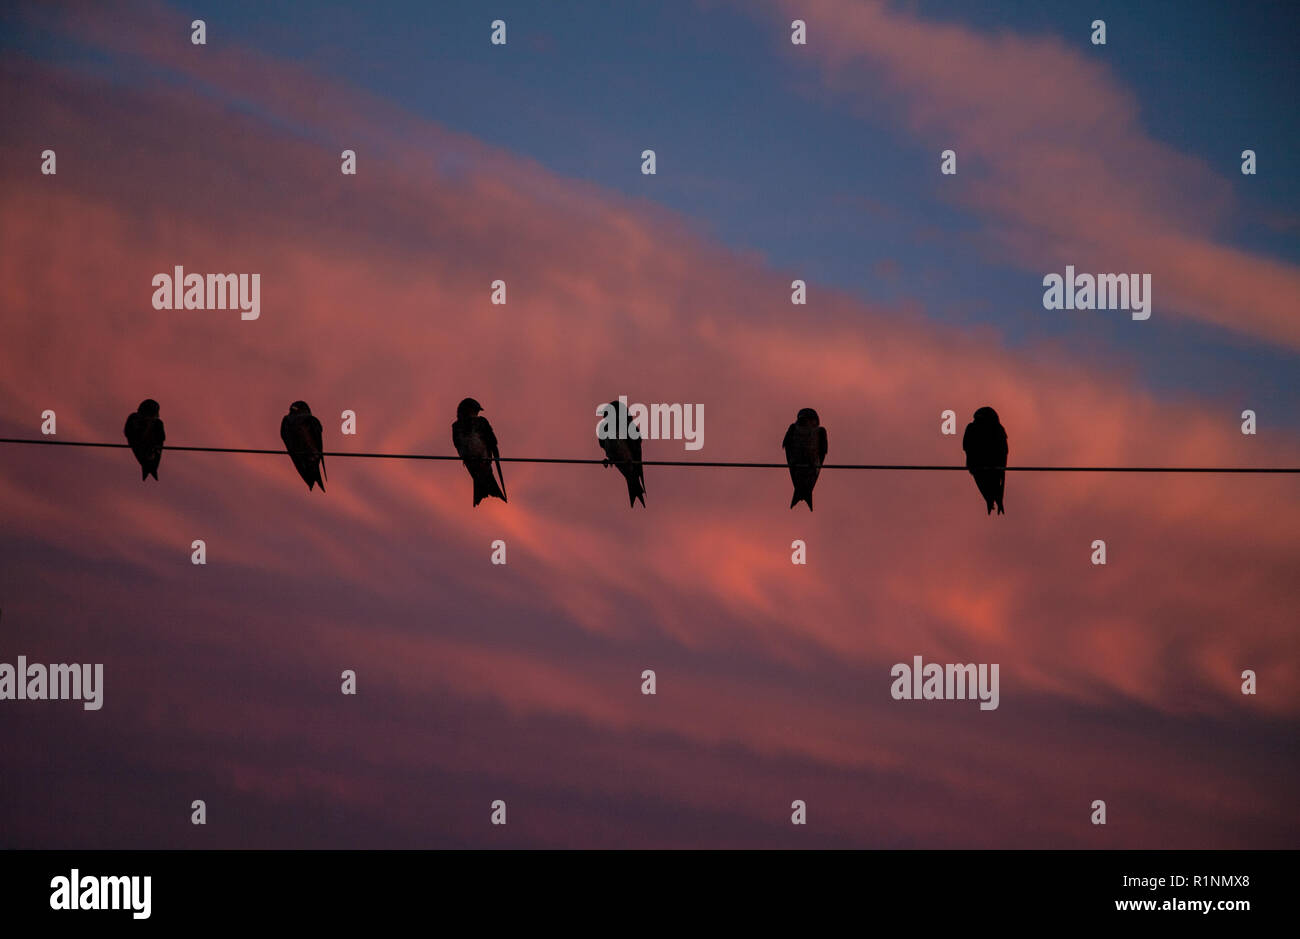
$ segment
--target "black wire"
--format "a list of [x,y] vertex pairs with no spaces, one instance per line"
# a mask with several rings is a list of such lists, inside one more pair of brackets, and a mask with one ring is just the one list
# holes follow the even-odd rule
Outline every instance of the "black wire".
[[[1241,474],[1300,474],[1300,467],[1178,467],[1156,466],[1011,466],[1002,467],[973,467],[979,469],[1027,472],[1095,472]],[[894,471],[968,471],[973,468],[962,465],[894,464],[843,464],[825,463],[823,469]],[[786,462],[754,462],[641,460],[642,466],[676,466],[722,468],[789,468]],[[460,461],[459,455],[325,451],[322,455],[327,457],[411,460]],[[163,451],[287,455],[285,449],[263,449],[164,445]],[[0,438],[0,443],[74,446],[106,448],[129,448],[129,444],[44,439]],[[501,462],[551,464],[604,464],[604,459],[501,457]]]

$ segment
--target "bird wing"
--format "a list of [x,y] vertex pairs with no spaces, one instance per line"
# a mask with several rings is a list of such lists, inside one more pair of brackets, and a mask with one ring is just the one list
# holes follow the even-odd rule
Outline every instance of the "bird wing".
[[326,477],[323,453],[323,430],[321,422],[315,416],[310,416],[304,423],[304,434],[313,448],[314,455],[319,461],[322,477]]
[[[479,435],[491,457],[495,460],[497,475],[499,480],[503,498],[505,497],[505,487],[503,471],[501,465],[498,442],[495,434],[486,418],[479,416],[476,425]],[[491,466],[488,465],[488,475],[491,476]]]
[[967,425],[963,434],[962,447],[965,454],[965,464],[968,468],[980,465],[980,452],[981,447],[978,430],[973,422]]
[[818,427],[818,443],[819,463],[824,461],[828,451],[828,436],[825,427]]
[[639,436],[628,440],[628,445],[632,456],[633,468],[644,491],[644,475],[642,463],[642,441]]
[[296,422],[293,415],[285,415],[282,419],[280,430],[280,434],[282,441],[288,450],[292,451],[291,441],[294,435],[294,426]]
[[476,420],[475,428],[491,455],[495,456],[499,456],[498,442],[495,434],[489,422],[486,418],[479,416]]
[[311,416],[305,421],[304,436],[314,449],[317,455],[323,454],[323,430],[321,422],[315,416]]
[[787,452],[787,461],[789,461],[789,453],[792,443],[792,436],[794,435],[797,425],[792,423],[788,428],[785,434],[782,442],[782,446]]

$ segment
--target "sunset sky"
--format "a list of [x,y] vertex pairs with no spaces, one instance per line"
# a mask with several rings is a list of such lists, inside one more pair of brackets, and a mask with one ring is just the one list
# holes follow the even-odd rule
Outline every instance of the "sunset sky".
[[[42,411],[57,412],[57,439],[122,442],[122,422],[145,396],[159,400],[170,444],[279,449],[278,423],[294,399],[310,402],[331,451],[449,453],[457,401],[479,399],[508,456],[598,458],[596,405],[614,398],[704,405],[704,448],[647,441],[646,460],[781,461],[781,437],[801,406],[819,410],[833,462],[961,464],[960,429],[981,404],[999,410],[1015,465],[1300,466],[1300,181],[1298,11],[1285,5],[903,2],[828,0],[267,5],[251,1],[210,6],[18,3],[0,11],[0,437],[39,438]],[[966,473],[823,472],[813,513],[791,509],[785,470],[646,467],[647,508],[631,510],[617,473],[591,465],[507,464],[509,500],[472,507],[470,477],[454,462],[327,459],[328,493],[307,492],[286,456],[164,452],[157,484],[122,450],[0,444],[0,662],[104,662],[104,705],[0,700],[0,848],[456,847],[1255,848],[1300,845],[1299,476],[1008,473],[1005,517],[991,517]],[[917,655],[936,663],[1000,663],[1000,705],[892,700],[890,668]],[[1043,275],[1077,270],[1152,274],[1152,316],[1043,309]],[[259,272],[262,314],[152,308],[154,274]],[[792,279],[808,281],[808,305],[790,304]],[[793,18],[807,21],[808,45],[789,43]],[[944,409],[958,413],[958,436],[939,433]],[[356,670],[358,694],[340,694],[341,670]],[[952,148],[959,173],[941,176],[939,152]],[[508,803],[508,825],[489,824],[494,799]],[[507,45],[488,42],[494,18],[507,21]],[[357,151],[357,175],[339,173],[342,150]],[[207,45],[190,43],[192,19],[206,19]],[[794,799],[808,803],[808,825],[790,825]],[[207,802],[207,825],[190,825],[192,800]],[[808,565],[791,565],[792,540],[807,542]],[[1107,20],[1107,45],[1088,41],[1095,18]],[[1241,694],[1242,670],[1258,673],[1258,695]],[[506,540],[508,565],[490,564],[493,540]],[[339,433],[343,410],[356,411],[358,435]],[[192,540],[207,542],[207,565],[190,564]],[[1094,538],[1107,541],[1108,564],[1090,563]],[[642,670],[656,670],[657,695],[641,695]],[[1107,825],[1088,822],[1095,799],[1107,802]],[[1257,151],[1258,174],[1240,173],[1245,148]],[[1258,414],[1258,434],[1241,434],[1242,410]],[[41,175],[44,149],[57,152],[57,175]],[[489,302],[495,279],[508,282],[507,304]],[[657,175],[640,173],[645,148],[656,150]]]

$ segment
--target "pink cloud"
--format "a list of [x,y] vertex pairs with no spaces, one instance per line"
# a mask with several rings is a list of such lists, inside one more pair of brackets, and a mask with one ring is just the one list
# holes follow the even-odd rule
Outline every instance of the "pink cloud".
[[[54,554],[110,628],[79,635],[146,649],[135,688],[154,710],[117,709],[129,740],[146,712],[230,753],[228,784],[275,800],[300,791],[372,812],[415,801],[415,782],[385,781],[384,772],[466,774],[608,798],[661,799],[683,811],[780,818],[792,776],[824,788],[819,810],[848,838],[888,838],[918,844],[1091,844],[1066,811],[1102,776],[1135,802],[1178,789],[1178,804],[1125,832],[1133,846],[1187,846],[1187,818],[1229,807],[1208,841],[1239,845],[1252,825],[1294,824],[1289,803],[1269,787],[1256,799],[1249,752],[1226,761],[1185,741],[1217,721],[1294,723],[1297,713],[1293,543],[1300,507],[1292,479],[1009,475],[1007,518],[989,519],[965,474],[824,473],[814,514],[789,512],[785,472],[647,468],[649,510],[628,511],[619,478],[598,466],[507,465],[511,504],[471,507],[468,479],[458,464],[333,460],[328,494],[307,493],[284,457],[165,453],[159,485],[142,486],[127,453],[12,447],[0,472],[7,554],[21,544]],[[202,67],[216,92],[255,97],[270,114],[264,121],[178,91],[113,90],[24,60],[0,65],[0,97],[12,102],[0,165],[0,296],[21,352],[0,377],[5,431],[34,436],[41,409],[56,407],[64,437],[117,440],[125,414],[146,394],[161,400],[171,443],[271,447],[288,402],[304,396],[324,420],[329,449],[447,452],[456,400],[469,393],[484,401],[507,455],[597,457],[595,405],[614,396],[705,404],[705,459],[780,460],[780,437],[799,406],[816,405],[830,431],[832,462],[960,462],[958,442],[939,434],[939,412],[997,405],[1019,464],[1177,463],[1295,464],[1294,443],[1240,435],[1235,418],[1191,397],[1156,398],[1129,376],[1049,347],[1008,350],[989,332],[963,332],[827,292],[814,323],[784,315],[788,278],[699,236],[683,219],[566,179],[363,98],[316,83],[308,74],[228,49]],[[889,666],[919,653],[929,661],[1002,662],[1003,708],[987,716],[889,700]],[[263,315],[151,310],[150,276],[179,262],[192,270],[261,272]],[[336,716],[337,730],[311,724],[320,704],[283,676],[313,675],[329,698],[341,662],[355,662],[387,708]],[[162,44],[90,16],[79,28],[108,48],[198,70]],[[278,123],[310,123],[360,142],[364,171],[354,180],[338,174],[336,149],[283,132]],[[231,694],[225,672],[187,682],[163,666],[213,659],[257,673],[255,695]],[[615,836],[531,818],[528,832],[544,843],[609,843]],[[57,178],[33,172],[34,140],[62,140]],[[1243,700],[1236,677],[1244,666],[1268,670],[1268,694]],[[22,594],[31,608],[69,609],[46,584]],[[153,584],[147,608],[104,564]],[[657,667],[663,693],[649,701],[637,691],[642,668]],[[207,772],[209,754],[196,745],[177,758],[188,772]],[[190,538],[209,540],[210,569],[188,566]],[[1146,723],[1106,737],[1097,729],[1119,713]],[[360,436],[340,437],[336,414],[357,410]],[[682,458],[679,444],[647,443],[647,459]],[[487,284],[506,277],[510,303],[492,307]],[[1106,538],[1112,563],[1093,568],[1089,543]],[[793,538],[809,543],[808,568],[788,563]],[[493,539],[509,542],[507,567],[487,563]],[[1149,725],[1174,728],[1179,739],[1147,745]],[[691,843],[690,832],[662,831],[655,843]],[[203,689],[180,719],[168,707]],[[959,31],[946,69],[965,62]],[[501,734],[528,760],[502,757]],[[881,814],[863,818],[864,790]]]
[[1300,294],[1300,271],[1293,264],[1238,249],[1215,240],[1216,230],[1232,211],[1231,192],[1222,174],[1237,167],[1212,168],[1154,139],[1143,129],[1139,104],[1106,67],[1057,37],[983,33],[963,26],[926,20],[880,3],[855,0],[777,0],[782,17],[807,20],[810,39],[798,52],[818,62],[825,85],[864,114],[893,113],[913,133],[934,147],[935,173],[942,148],[958,153],[958,176],[943,190],[982,215],[1005,260],[1041,274],[1075,264],[1078,270],[1151,273],[1155,318],[1184,316],[1294,348],[1300,345],[1294,298]]

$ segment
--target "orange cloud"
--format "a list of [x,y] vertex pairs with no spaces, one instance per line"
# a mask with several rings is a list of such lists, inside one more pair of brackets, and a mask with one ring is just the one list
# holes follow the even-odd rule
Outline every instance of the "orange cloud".
[[[846,844],[1089,844],[1090,833],[1064,819],[1108,778],[1132,801],[1180,791],[1180,801],[1127,832],[1133,846],[1188,846],[1189,819],[1222,809],[1205,843],[1241,845],[1276,822],[1275,839],[1295,830],[1288,794],[1256,783],[1260,757],[1234,739],[1242,727],[1295,729],[1294,540],[1300,505],[1293,478],[1008,475],[1008,517],[990,520],[966,474],[824,473],[814,514],[791,512],[785,471],[648,467],[648,510],[629,511],[619,477],[600,466],[507,465],[510,504],[471,507],[469,480],[458,464],[333,459],[327,495],[307,492],[284,457],[165,453],[159,483],[142,486],[125,452],[8,448],[0,496],[14,570],[80,571],[79,592],[110,628],[81,631],[139,667],[140,711],[116,708],[124,741],[140,741],[142,712],[203,742],[144,762],[204,773],[211,745],[230,757],[224,784],[274,800],[299,791],[375,814],[398,803],[416,815],[424,772],[635,802],[716,819],[725,843],[773,843],[727,819],[784,821],[791,780],[802,780]],[[91,11],[71,24],[98,45],[203,77],[211,98],[172,88],[103,90],[83,77],[17,59],[0,65],[0,98],[12,102],[0,164],[0,296],[17,350],[0,380],[6,434],[33,435],[43,408],[58,409],[61,437],[117,440],[125,414],[146,394],[161,400],[171,443],[277,448],[279,416],[300,396],[322,417],[330,450],[449,452],[455,402],[469,393],[484,403],[507,455],[598,457],[595,405],[623,392],[633,400],[704,403],[706,459],[779,460],[781,435],[799,406],[816,405],[829,429],[832,462],[960,463],[959,442],[939,434],[939,412],[994,403],[1009,429],[1015,463],[1295,464],[1295,442],[1240,435],[1235,417],[1193,397],[1157,398],[1130,376],[1048,346],[1006,349],[994,335],[945,327],[824,290],[816,315],[788,314],[788,277],[704,239],[683,219],[570,180],[240,49],[217,50],[202,65]],[[917,654],[931,661],[1001,662],[1002,708],[891,701],[889,666]],[[262,273],[262,316],[151,309],[150,276],[172,268]],[[536,843],[620,843],[556,796],[558,820],[525,822]],[[315,724],[340,668],[356,662],[378,704]],[[19,613],[75,610],[50,584],[26,584]],[[692,832],[643,818],[640,843],[692,844]],[[58,177],[37,176],[31,155],[41,140],[61,141]],[[364,154],[359,177],[341,177],[333,134]],[[1237,676],[1247,666],[1267,673],[1268,693],[1243,699]],[[435,813],[433,822],[474,844],[479,827]],[[969,42],[957,31],[946,67],[960,80]],[[689,456],[674,442],[650,442],[648,460]],[[187,546],[206,537],[210,567],[192,569]],[[222,96],[256,99],[259,117],[225,108]],[[661,695],[640,696],[639,674],[658,669]],[[336,414],[356,410],[360,435],[342,438]],[[1089,564],[1092,539],[1108,540],[1110,564]],[[793,539],[809,544],[807,568],[788,563]],[[489,304],[489,283],[508,280],[508,305]],[[490,542],[507,540],[509,564],[489,565]],[[58,653],[58,621],[48,634],[20,634]],[[901,41],[925,35],[885,17]],[[326,143],[285,130],[309,125]]]

